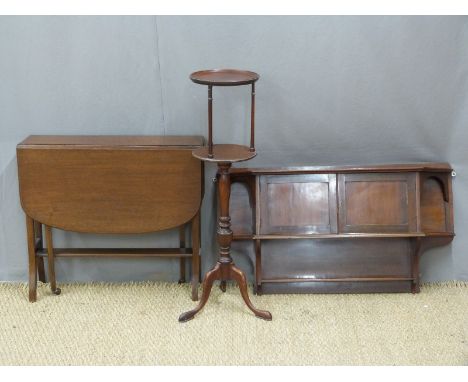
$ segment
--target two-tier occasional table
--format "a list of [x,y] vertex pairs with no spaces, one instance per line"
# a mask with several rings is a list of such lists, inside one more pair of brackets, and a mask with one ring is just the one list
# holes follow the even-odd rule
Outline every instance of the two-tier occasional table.
[[[267,320],[273,319],[270,312],[256,309],[249,298],[246,278],[243,272],[234,265],[230,250],[233,234],[231,230],[231,219],[229,213],[229,204],[231,184],[230,179],[230,170],[232,163],[249,160],[256,155],[254,137],[255,101],[255,82],[259,79],[259,75],[253,72],[230,69],[219,69],[199,71],[191,74],[190,79],[196,83],[208,86],[208,146],[198,148],[192,152],[193,156],[203,161],[215,162],[218,167],[218,191],[220,207],[220,215],[218,221],[217,236],[219,247],[219,258],[214,268],[207,273],[203,282],[203,293],[198,305],[195,309],[181,314],[179,318],[179,322],[185,322],[193,318],[205,305],[209,297],[214,280],[221,280],[221,290],[225,290],[226,281],[233,280],[237,282],[242,296],[246,304],[257,317]],[[238,86],[240,85],[251,85],[251,132],[250,147],[233,144],[213,144],[212,114],[213,96],[213,86]]]

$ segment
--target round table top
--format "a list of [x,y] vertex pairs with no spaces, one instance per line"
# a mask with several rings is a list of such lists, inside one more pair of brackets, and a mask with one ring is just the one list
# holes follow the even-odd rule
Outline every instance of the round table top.
[[242,85],[251,84],[258,80],[259,76],[257,73],[249,71],[233,69],[214,69],[210,70],[204,70],[195,72],[190,75],[190,79],[194,82],[199,84],[217,86],[235,86]]
[[249,147],[240,145],[232,144],[214,144],[213,147],[213,156],[211,159],[208,155],[208,146],[204,146],[199,148],[192,151],[192,155],[197,158],[204,161],[215,162],[220,163],[222,162],[229,163],[245,161],[251,159],[256,156],[256,152],[252,152]]

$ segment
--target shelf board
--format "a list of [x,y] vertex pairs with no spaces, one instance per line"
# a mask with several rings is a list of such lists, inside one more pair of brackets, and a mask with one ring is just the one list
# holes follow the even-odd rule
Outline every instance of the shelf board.
[[[410,233],[354,233],[332,234],[308,234],[298,235],[280,234],[258,235],[250,235],[246,234],[236,235],[233,236],[233,240],[264,240],[299,239],[332,239],[355,238],[401,238],[424,237],[429,236],[424,233],[420,232],[412,232]],[[431,235],[432,236],[450,236],[448,235]]]
[[424,235],[427,237],[454,237],[455,235],[455,233],[453,232],[429,232]]
[[410,277],[355,277],[351,278],[288,278],[266,279],[262,279],[260,283],[276,283],[309,282],[354,282],[359,281],[366,282],[383,281],[381,282],[390,281],[413,281],[414,279]]
[[422,163],[398,164],[386,164],[367,166],[369,165],[355,165],[333,166],[302,166],[284,167],[262,168],[258,167],[244,168],[235,168],[231,170],[231,174],[233,177],[246,175],[259,175],[304,174],[327,173],[368,173],[411,172],[437,172],[450,173],[453,169],[449,163],[420,162]]

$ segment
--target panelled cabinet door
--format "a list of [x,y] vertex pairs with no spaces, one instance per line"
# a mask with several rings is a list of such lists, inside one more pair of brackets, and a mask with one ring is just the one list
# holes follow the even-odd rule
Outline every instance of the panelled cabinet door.
[[386,173],[382,174],[340,174],[338,181],[339,215],[339,233],[386,232],[390,233],[413,232],[417,231],[416,216],[416,175],[412,173]]
[[303,175],[265,175],[260,177],[260,234],[266,235],[271,234],[285,234],[296,235],[320,233],[337,233],[336,198],[336,174],[305,174]]

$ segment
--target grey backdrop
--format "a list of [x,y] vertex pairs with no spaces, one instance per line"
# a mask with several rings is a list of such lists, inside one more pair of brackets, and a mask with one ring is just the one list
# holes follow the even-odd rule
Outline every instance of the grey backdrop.
[[[468,97],[468,19],[464,17],[146,17],[0,17],[0,280],[27,280],[27,258],[24,217],[19,203],[15,145],[30,134],[206,134],[206,88],[191,83],[187,77],[193,70],[221,67],[245,68],[261,73],[257,88],[257,132],[258,156],[247,165],[307,165],[391,163],[419,161],[449,161],[459,174],[454,180],[456,238],[452,245],[430,251],[422,259],[423,280],[468,280],[467,234],[468,214],[468,156],[467,149]],[[177,280],[178,262],[170,260],[59,260],[57,266],[58,280]],[[215,91],[215,141],[246,143],[249,106],[248,88],[227,88]],[[128,246],[177,245],[176,232],[137,236],[100,236],[57,232],[57,246]],[[204,272],[214,263],[214,188],[211,182],[215,167],[207,165],[206,193],[203,205],[202,248]],[[235,261],[251,275],[251,266],[245,253],[236,253]]]

